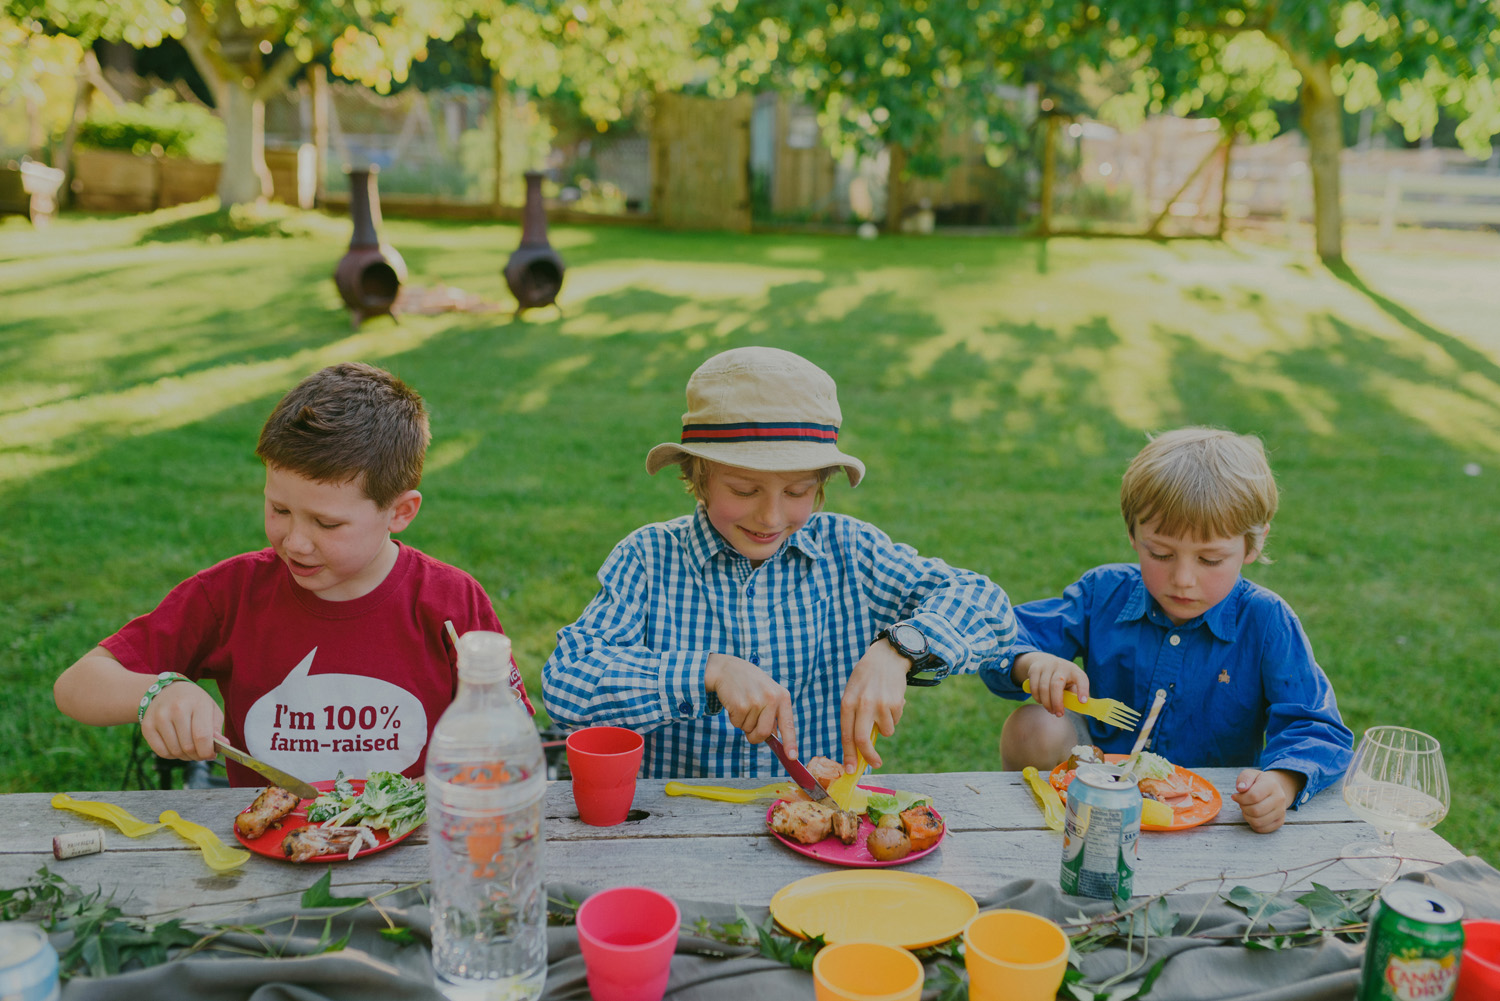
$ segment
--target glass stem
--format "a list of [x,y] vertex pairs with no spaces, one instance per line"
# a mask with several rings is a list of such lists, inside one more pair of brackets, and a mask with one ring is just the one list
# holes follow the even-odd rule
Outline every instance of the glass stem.
[[1380,843],[1385,854],[1395,857],[1397,853],[1395,843],[1395,830],[1386,831],[1382,829],[1378,831]]

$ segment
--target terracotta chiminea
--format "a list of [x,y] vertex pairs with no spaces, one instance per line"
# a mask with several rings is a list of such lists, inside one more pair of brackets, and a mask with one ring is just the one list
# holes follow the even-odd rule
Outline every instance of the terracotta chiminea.
[[348,251],[337,265],[334,276],[336,286],[351,312],[351,325],[356,328],[368,317],[391,314],[401,283],[407,278],[407,270],[403,260],[393,247],[380,243],[377,232],[381,220],[376,177],[378,167],[371,164],[368,168],[348,169],[350,192],[350,212],[354,228]]
[[530,171],[524,174],[527,188],[520,245],[511,255],[503,271],[506,282],[517,301],[516,317],[525,309],[554,304],[562,283],[565,267],[562,258],[551,247],[547,239],[545,210],[541,190],[542,172]]

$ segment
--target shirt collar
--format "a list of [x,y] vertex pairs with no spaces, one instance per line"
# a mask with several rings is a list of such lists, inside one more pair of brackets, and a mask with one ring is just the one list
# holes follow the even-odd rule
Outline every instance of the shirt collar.
[[[712,559],[721,553],[728,553],[731,559],[746,559],[743,555],[733,548],[713,526],[707,516],[705,506],[700,503],[696,508],[685,539],[687,550],[694,563],[700,570]],[[796,549],[809,559],[821,561],[824,557],[824,551],[813,528],[817,518],[816,513],[809,522],[789,537],[770,559],[780,560],[792,549]]]
[[[1242,576],[1228,595],[1205,613],[1183,625],[1189,628],[1204,624],[1219,639],[1225,642],[1234,642],[1237,637],[1238,607],[1250,583]],[[1149,613],[1155,610],[1159,618],[1166,619],[1145,587],[1143,580],[1137,577],[1131,593],[1123,605],[1116,621],[1122,623],[1151,617]]]

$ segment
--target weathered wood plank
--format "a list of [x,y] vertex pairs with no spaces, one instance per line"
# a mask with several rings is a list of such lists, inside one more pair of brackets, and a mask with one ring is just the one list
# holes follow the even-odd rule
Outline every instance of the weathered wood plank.
[[[729,804],[665,795],[661,781],[642,781],[634,803],[639,818],[611,828],[592,828],[577,820],[569,783],[550,783],[546,799],[547,878],[596,888],[644,883],[685,899],[764,905],[775,891],[798,878],[831,870],[796,853],[769,835],[763,822],[767,803]],[[98,822],[50,806],[50,793],[0,796],[0,887],[20,886],[44,865],[82,887],[98,884],[111,890],[128,914],[157,914],[196,903],[188,917],[224,917],[283,896],[288,904],[324,872],[322,866],[300,866],[256,856],[237,872],[216,876],[200,861],[197,848],[166,829],[133,841],[106,826],[107,851],[57,863],[49,853],[53,834],[98,826]],[[1329,791],[1295,814],[1281,830],[1265,837],[1251,832],[1228,797],[1218,821],[1189,831],[1142,834],[1136,893],[1160,893],[1196,879],[1189,891],[1242,883],[1263,889],[1321,883],[1335,888],[1372,885],[1339,862],[1314,870],[1309,864],[1337,857],[1350,841],[1369,840],[1370,828],[1352,818],[1337,795]],[[1061,835],[1042,828],[1039,812],[1017,776],[1003,772],[885,776],[879,784],[931,792],[950,825],[939,851],[902,868],[952,882],[981,897],[1008,881],[1022,878],[1055,879],[1061,856]],[[77,793],[76,798],[114,802],[147,822],[169,808],[216,831],[233,844],[232,817],[253,799],[254,790]],[[332,867],[335,891],[352,895],[427,878],[426,830],[421,828],[401,846]],[[1434,864],[1455,860],[1461,854],[1435,833],[1403,835],[1403,852]],[[1202,771],[1222,791],[1231,788],[1237,769]],[[754,781],[721,784],[755,787]]]

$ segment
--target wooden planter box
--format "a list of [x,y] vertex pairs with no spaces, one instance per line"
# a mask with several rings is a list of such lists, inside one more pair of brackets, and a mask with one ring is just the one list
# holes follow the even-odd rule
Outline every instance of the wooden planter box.
[[[215,195],[222,164],[163,157],[140,156],[118,151],[80,149],[76,151],[73,188],[75,206],[86,211],[144,212],[203,199]],[[265,155],[273,183],[272,200],[298,205],[298,150],[270,149]],[[304,205],[311,206],[311,192],[307,192]]]
[[157,159],[152,157],[138,157],[126,152],[78,148],[75,152],[73,190],[75,207],[86,210],[124,212],[148,212],[158,207],[160,173]]

